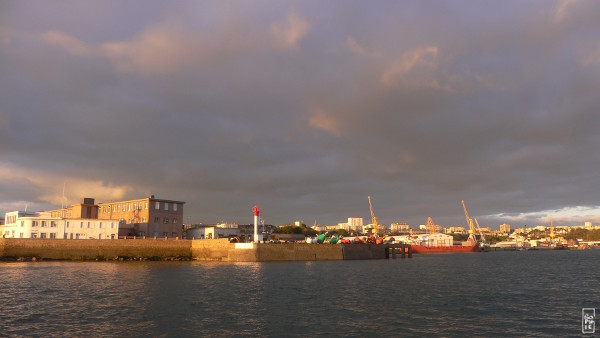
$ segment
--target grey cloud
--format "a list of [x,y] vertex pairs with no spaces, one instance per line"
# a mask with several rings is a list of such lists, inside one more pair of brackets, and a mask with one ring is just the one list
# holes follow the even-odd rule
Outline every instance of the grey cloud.
[[[10,31],[10,43],[0,43],[0,163],[45,169],[49,174],[104,182],[109,187],[131,186],[127,198],[149,193],[187,201],[185,212],[191,219],[212,222],[220,220],[245,221],[253,204],[262,204],[267,222],[282,223],[298,220],[337,223],[351,216],[370,217],[366,196],[371,194],[377,215],[383,222],[407,221],[414,226],[425,222],[428,215],[441,224],[464,224],[460,200],[465,198],[472,213],[487,225],[495,226],[504,220],[496,215],[511,215],[585,205],[600,205],[600,195],[592,183],[599,179],[593,168],[600,162],[597,152],[599,65],[584,65],[582,53],[591,53],[600,42],[598,23],[590,12],[597,10],[595,2],[578,2],[568,7],[561,22],[555,21],[556,4],[543,2],[438,3],[432,2],[365,4],[361,2],[330,3],[294,2],[274,8],[270,2],[248,4],[196,3],[165,4],[156,2],[115,4],[99,2],[77,4],[58,2],[51,13],[42,4],[32,8],[13,2],[1,16],[3,32]],[[298,39],[296,48],[285,50],[273,45],[269,32],[273,23],[282,22],[292,13],[308,23],[310,29]],[[389,68],[423,46],[436,46],[437,54],[422,67],[406,65],[389,86],[380,80]],[[3,184],[1,206],[19,200],[40,201],[35,185]],[[46,43],[39,36],[52,30],[77,39],[92,52],[79,56],[60,46]],[[154,32],[179,50],[153,55],[140,54],[142,42],[151,51],[162,51],[143,38]],[[335,127],[335,131],[309,122],[317,110]],[[109,43],[120,44],[118,61],[103,49]],[[141,67],[133,66],[145,56],[155,58]],[[172,63],[159,72],[151,67]],[[349,37],[356,43],[354,52],[348,46]]]

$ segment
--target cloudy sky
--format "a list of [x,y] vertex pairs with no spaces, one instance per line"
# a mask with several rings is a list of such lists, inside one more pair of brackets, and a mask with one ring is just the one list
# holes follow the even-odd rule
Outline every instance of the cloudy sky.
[[354,217],[370,218],[368,194],[381,223],[408,222],[412,227],[425,223],[428,215],[441,225],[465,225],[461,198],[483,226],[544,224],[551,212],[559,224],[600,223],[600,2],[579,0],[549,1],[51,1],[0,1],[0,214],[14,210],[42,210],[61,206],[63,185],[67,202],[74,203],[84,196],[103,202],[148,196],[185,201],[185,222],[252,222],[251,206],[261,205],[266,223],[281,224],[301,220],[307,223],[333,224]]

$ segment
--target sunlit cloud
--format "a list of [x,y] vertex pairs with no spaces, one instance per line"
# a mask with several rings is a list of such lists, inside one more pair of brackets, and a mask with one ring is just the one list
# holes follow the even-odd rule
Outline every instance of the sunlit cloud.
[[88,55],[92,53],[93,49],[78,39],[77,39],[62,32],[56,31],[50,31],[42,34],[41,36],[43,41],[48,44],[58,46],[63,48],[70,53],[74,55]]
[[585,67],[596,65],[600,65],[600,47],[595,47],[597,48],[587,48],[592,50],[585,52],[581,52],[581,64]]
[[346,40],[346,46],[351,53],[361,56],[366,57],[375,57],[380,56],[380,52],[373,52],[368,50],[360,44],[358,43],[354,37],[350,36],[348,36]]
[[[0,162],[0,181],[11,182],[22,186],[23,190],[31,190],[36,192],[36,199],[58,206],[59,205],[76,203],[82,197],[92,197],[99,201],[119,200],[126,196],[133,189],[125,185],[114,185],[101,180],[79,177],[65,176],[60,173],[49,172],[21,167],[11,164]],[[63,200],[63,186],[65,189],[65,195]]]
[[270,33],[272,42],[277,46],[288,49],[297,49],[300,41],[306,36],[310,28],[309,22],[295,13],[290,13],[285,20],[273,23],[270,27]]
[[579,0],[560,0],[558,3],[555,14],[554,18],[556,22],[562,22],[564,19],[570,6],[576,3]]
[[576,206],[574,207],[567,207],[555,210],[547,210],[514,214],[512,213],[502,213],[485,216],[487,217],[504,219],[508,222],[529,223],[533,222],[536,224],[550,224],[551,217],[555,225],[563,223],[568,224],[582,224],[586,222],[600,223],[600,206]]
[[320,109],[314,109],[309,119],[309,126],[315,128],[325,131],[337,137],[341,137],[341,125],[339,121],[334,117],[324,111]]
[[[401,57],[396,60],[385,70],[381,76],[381,81],[384,85],[391,86],[406,77],[412,70],[429,71],[436,70],[438,63],[438,46],[420,46],[408,52],[404,53]],[[438,86],[434,79],[423,78],[423,74],[415,74],[414,77],[410,77],[410,81],[418,84],[425,85]]]
[[94,45],[87,44],[80,40],[63,32],[57,31],[49,31],[41,34],[41,39],[47,44],[61,47],[74,56],[93,56],[107,58],[117,70],[124,73],[161,74],[170,72],[184,65],[193,59],[193,54],[187,50],[195,43],[192,39],[179,24],[169,21],[163,24],[149,27],[140,34],[132,39],[119,41],[110,41]]
[[185,46],[191,42],[180,25],[168,22],[162,25],[150,27],[137,37],[128,41],[119,41],[103,43],[99,48],[102,53],[111,60],[119,71],[126,72],[159,73],[157,74],[167,73],[181,66],[182,62],[188,60],[188,54]]

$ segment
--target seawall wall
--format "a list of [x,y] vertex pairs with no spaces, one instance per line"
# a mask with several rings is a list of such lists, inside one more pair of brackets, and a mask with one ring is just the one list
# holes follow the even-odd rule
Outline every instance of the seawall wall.
[[178,258],[208,261],[241,262],[288,261],[379,259],[386,259],[385,250],[382,245],[356,244],[345,245],[337,244],[257,244],[248,243],[240,244],[229,243],[228,239],[196,240],[164,240],[142,239],[97,240],[91,239],[72,240],[58,239],[6,239],[0,238],[0,258],[37,257],[35,258],[62,260],[86,260],[128,258],[158,258],[163,259]]

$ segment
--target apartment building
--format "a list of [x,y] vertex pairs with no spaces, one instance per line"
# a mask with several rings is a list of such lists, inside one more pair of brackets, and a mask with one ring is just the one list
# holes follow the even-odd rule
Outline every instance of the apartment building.
[[170,238],[182,238],[183,216],[183,206],[185,202],[181,201],[162,199],[157,198],[153,195],[150,197],[121,201],[101,203],[95,204],[94,198],[82,198],[81,203],[72,205],[66,208],[49,211],[53,217],[60,218],[75,218],[105,220],[118,221],[118,236],[140,236]]
[[183,222],[183,206],[186,202],[180,201],[163,199],[159,199],[152,195],[151,197],[117,202],[98,203],[98,219],[117,220],[121,220],[121,226],[119,230],[119,236],[141,236],[171,238],[182,238]]

